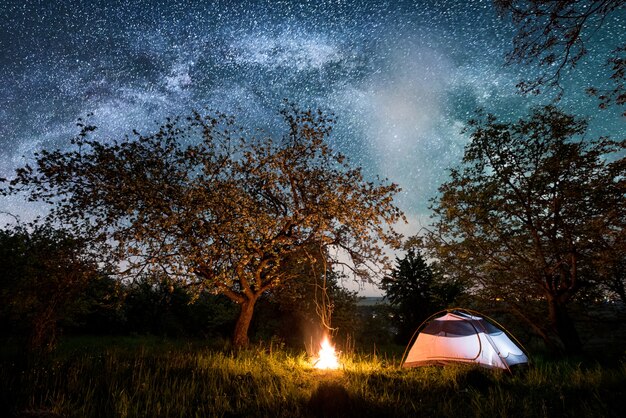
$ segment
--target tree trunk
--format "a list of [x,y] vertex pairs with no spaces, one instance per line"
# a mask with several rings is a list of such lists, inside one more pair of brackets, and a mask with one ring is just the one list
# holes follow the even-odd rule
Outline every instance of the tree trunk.
[[249,342],[248,334],[248,330],[253,316],[254,308],[257,298],[252,299],[247,299],[240,304],[241,308],[236,324],[233,339],[233,344],[236,349],[243,348],[247,346]]
[[563,345],[564,350],[566,355],[578,355],[582,354],[582,345],[578,333],[572,320],[568,313],[565,305],[559,302],[557,298],[548,298],[549,308],[549,316],[550,322],[553,328]]
[[[514,303],[508,303],[508,309],[501,310],[502,312],[511,313],[529,327],[532,333],[542,339],[549,350],[553,352],[559,352],[560,347],[551,334],[549,328],[539,324],[542,323],[534,316],[530,316],[523,312],[525,311]],[[495,314],[499,310],[492,310]]]

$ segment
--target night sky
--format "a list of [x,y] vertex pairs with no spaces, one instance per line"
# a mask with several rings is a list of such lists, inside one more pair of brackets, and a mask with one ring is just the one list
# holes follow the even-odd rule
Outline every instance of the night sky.
[[[65,148],[76,131],[75,120],[93,111],[99,137],[106,141],[137,129],[147,134],[168,116],[187,114],[193,109],[212,108],[237,115],[242,123],[272,128],[284,97],[306,107],[320,107],[338,116],[334,143],[369,175],[387,177],[404,188],[397,201],[411,222],[399,229],[410,234],[428,221],[428,200],[446,178],[447,168],[459,163],[467,138],[460,131],[478,105],[504,118],[522,114],[529,105],[549,103],[550,94],[522,98],[514,87],[522,75],[532,75],[533,67],[504,66],[504,56],[511,46],[513,27],[498,18],[490,0],[336,1],[120,1],[4,0],[0,2],[0,177],[12,177],[15,169],[31,160],[33,152],[43,148]],[[624,40],[626,18],[614,15],[594,37],[588,57],[565,80],[566,93],[561,103],[566,110],[590,117],[593,134],[624,135],[624,120],[619,118],[620,109],[598,110],[596,100],[585,95],[584,88],[605,82],[604,54]],[[14,197],[0,199],[0,210],[31,218],[41,210]]]

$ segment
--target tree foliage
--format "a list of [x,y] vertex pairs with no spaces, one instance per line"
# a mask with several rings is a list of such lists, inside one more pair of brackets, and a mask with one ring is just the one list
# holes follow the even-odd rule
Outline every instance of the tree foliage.
[[[434,201],[435,227],[429,237],[429,247],[434,250],[447,272],[474,284],[476,291],[516,312],[539,334],[548,342],[558,341],[566,351],[580,351],[580,341],[567,312],[567,306],[582,290],[596,287],[610,279],[605,272],[614,270],[618,254],[623,254],[626,218],[626,160],[624,156],[625,142],[615,142],[605,138],[591,140],[585,137],[586,123],[551,106],[534,109],[529,116],[512,123],[500,122],[492,115],[481,115],[469,123],[471,142],[467,145],[461,167],[451,170],[451,179],[440,187],[440,196]],[[534,314],[527,308],[543,300],[547,309]]]
[[9,227],[0,230],[0,322],[6,332],[23,337],[27,352],[34,353],[47,352],[54,348],[57,340],[58,325],[61,321],[70,317],[79,307],[83,292],[89,281],[98,274],[98,268],[92,256],[85,251],[83,241],[71,235],[66,231],[54,229],[45,225],[36,224],[32,225]]
[[263,132],[250,133],[237,125],[234,118],[217,113],[170,119],[154,134],[103,142],[92,138],[96,127],[80,122],[81,133],[72,141],[74,148],[69,151],[44,151],[37,156],[35,168],[28,166],[18,170],[5,193],[25,192],[30,200],[47,202],[51,207],[50,218],[109,247],[119,260],[124,259],[129,271],[137,272],[155,270],[184,281],[198,291],[206,290],[223,294],[240,305],[241,313],[235,329],[234,341],[237,346],[247,345],[247,331],[257,299],[264,293],[289,281],[293,270],[283,268],[284,260],[297,256],[297,262],[308,262],[310,257],[302,252],[311,245],[338,249],[349,257],[354,272],[362,278],[368,277],[387,261],[380,244],[397,245],[399,236],[389,227],[404,217],[392,200],[399,187],[382,181],[365,181],[360,168],[352,166],[345,156],[331,148],[328,141],[335,120],[320,111],[302,111],[288,104],[281,112],[287,131],[277,139]]
[[[144,334],[172,337],[192,337],[227,338],[237,317],[237,307],[233,302],[222,295],[214,295],[204,292],[196,297],[188,292],[183,283],[173,281],[161,274],[154,276],[144,275],[136,280],[125,284],[122,288],[124,295],[123,303],[120,307],[123,314],[123,321],[118,324],[118,329],[109,332],[115,334],[121,333]],[[83,330],[90,333],[94,332],[88,323]]]
[[389,300],[394,318],[394,325],[398,330],[398,341],[406,344],[418,326],[432,314],[448,307],[463,293],[463,287],[459,281],[446,278],[440,269],[435,265],[429,265],[419,249],[410,247],[403,258],[396,258],[396,263],[390,274],[381,280],[381,287],[385,292],[385,298]]
[[[543,88],[557,88],[562,91],[561,82],[564,70],[575,68],[588,53],[587,45],[599,29],[611,16],[615,16],[624,11],[626,3],[624,0],[594,0],[586,2],[574,0],[493,0],[502,15],[510,15],[517,29],[513,42],[513,50],[508,54],[507,61],[528,64],[536,64],[543,70],[537,78],[520,81],[518,86],[523,93],[537,93]],[[626,104],[626,92],[624,88],[626,65],[626,44],[618,36],[616,45],[608,57],[606,64],[611,74],[607,77],[614,83],[612,89],[599,89],[593,85],[588,91],[599,98],[601,107],[606,107],[612,103],[620,105]]]

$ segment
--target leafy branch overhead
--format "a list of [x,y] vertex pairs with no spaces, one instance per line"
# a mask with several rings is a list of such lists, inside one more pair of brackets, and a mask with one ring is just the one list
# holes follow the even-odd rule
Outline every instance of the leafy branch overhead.
[[[352,166],[345,156],[330,147],[327,140],[332,131],[334,119],[320,111],[302,111],[288,104],[281,112],[287,130],[278,140],[264,133],[252,135],[237,124],[234,118],[220,113],[205,115],[194,113],[187,117],[170,119],[153,135],[138,134],[118,141],[102,142],[92,138],[97,128],[80,121],[81,133],[73,139],[74,149],[69,151],[44,151],[38,154],[35,169],[28,166],[18,170],[6,193],[24,192],[31,200],[48,202],[51,206],[50,218],[113,248],[118,259],[125,260],[131,272],[159,269],[192,285],[199,291],[206,289],[223,294],[239,304],[249,317],[240,326],[247,329],[255,302],[262,293],[292,278],[283,261],[296,256],[300,262],[308,262],[305,251],[315,245],[330,258],[329,247],[349,256],[352,268],[365,279],[387,263],[381,244],[398,245],[400,236],[389,227],[404,218],[392,201],[399,188],[394,184],[366,181],[360,168]],[[246,344],[245,330],[239,330],[239,343]]]
[[[538,93],[543,89],[557,88],[560,92],[559,97],[563,93],[562,80],[565,72],[577,67],[588,53],[592,38],[597,37],[602,27],[608,24],[610,20],[624,12],[626,5],[625,0],[595,0],[582,2],[577,0],[493,0],[502,16],[510,16],[517,31],[513,41],[513,49],[509,52],[507,59],[509,63],[536,64],[542,69],[538,76],[521,81],[518,86],[523,93]],[[611,74],[606,77],[612,82],[612,87],[589,86],[588,92],[598,97],[602,108],[614,103],[618,105],[626,105],[625,75],[626,45],[620,37],[602,41],[614,42],[606,59],[606,66]]]

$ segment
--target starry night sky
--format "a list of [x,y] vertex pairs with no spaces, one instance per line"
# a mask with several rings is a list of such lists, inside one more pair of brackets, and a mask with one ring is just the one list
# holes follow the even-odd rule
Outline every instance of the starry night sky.
[[[532,75],[533,67],[505,67],[503,57],[510,48],[514,31],[510,24],[499,19],[490,0],[335,1],[123,1],[3,0],[0,5],[0,177],[12,177],[14,170],[32,160],[32,153],[42,148],[65,148],[76,131],[75,120],[93,111],[100,139],[120,137],[134,129],[147,133],[168,116],[187,114],[193,109],[212,108],[237,115],[244,124],[271,127],[284,97],[306,107],[320,107],[338,116],[334,143],[369,175],[387,177],[404,188],[397,201],[411,222],[399,229],[412,234],[428,221],[428,200],[446,178],[447,168],[459,163],[467,138],[460,131],[478,105],[504,118],[518,115],[531,105],[548,103],[550,96],[520,97],[514,87],[522,75]],[[599,112],[595,99],[585,96],[584,88],[606,79],[602,65],[608,52],[623,40],[626,19],[613,16],[595,36],[587,59],[565,78],[566,94],[561,104],[566,110],[591,117],[593,134],[623,135],[624,123],[618,108]],[[41,210],[14,197],[0,199],[0,211],[17,213],[28,219]]]

